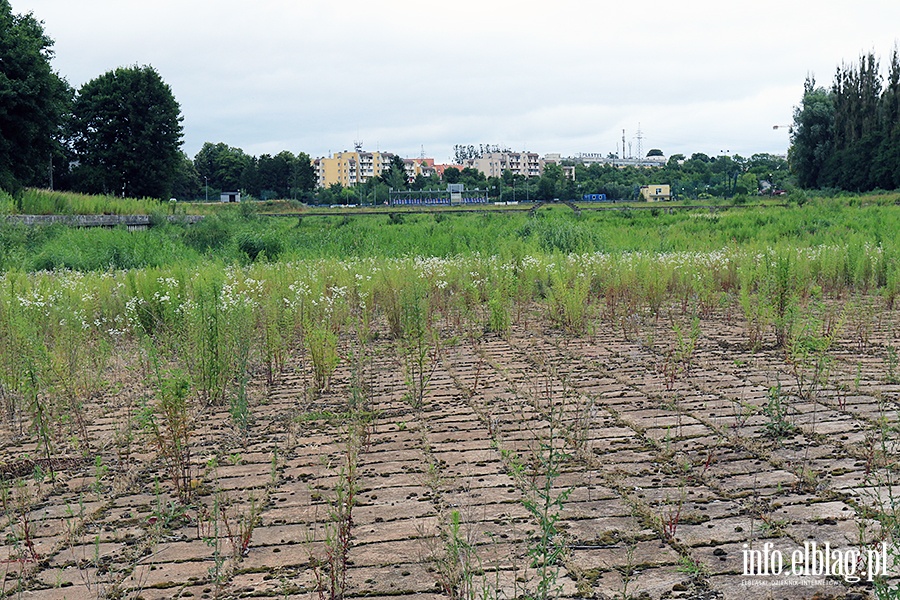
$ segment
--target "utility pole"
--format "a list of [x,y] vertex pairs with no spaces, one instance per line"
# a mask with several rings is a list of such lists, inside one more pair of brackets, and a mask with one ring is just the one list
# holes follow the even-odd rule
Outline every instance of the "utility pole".
[[643,155],[642,144],[643,134],[639,124],[636,137],[637,141],[637,159],[641,161],[644,157]]

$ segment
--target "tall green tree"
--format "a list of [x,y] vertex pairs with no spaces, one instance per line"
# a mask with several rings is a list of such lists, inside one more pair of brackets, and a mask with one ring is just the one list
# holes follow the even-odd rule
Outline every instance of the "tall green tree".
[[459,183],[462,183],[467,190],[480,189],[485,189],[487,182],[485,174],[479,170],[473,167],[464,167],[460,173]]
[[82,191],[137,197],[168,197],[181,161],[182,119],[179,106],[170,88],[155,69],[149,66],[135,66],[112,70],[82,86],[75,99],[72,121],[73,145],[80,163],[75,180]]
[[242,187],[242,177],[252,162],[252,157],[248,156],[242,149],[229,146],[224,143],[214,143],[206,142],[194,158],[194,165],[200,178],[214,191],[239,191]]
[[828,90],[816,86],[811,78],[807,80],[801,106],[795,109],[795,125],[789,154],[791,165],[802,187],[833,187],[853,191],[868,191],[876,188],[891,189],[900,187],[900,59],[896,46],[892,55],[887,81],[883,78],[878,59],[871,53],[861,55],[858,64],[843,65],[837,69],[832,87]]
[[397,190],[404,189],[408,186],[409,180],[406,170],[405,164],[402,158],[397,155],[391,155],[390,161],[387,168],[382,171],[381,176],[381,180],[392,189]]
[[789,161],[800,186],[804,188],[816,188],[824,182],[826,164],[831,157],[833,146],[834,113],[835,109],[832,96],[824,88],[816,86],[814,77],[808,77],[804,85],[804,92],[801,105],[794,110],[794,121],[789,152]]
[[14,15],[8,0],[0,0],[0,188],[15,192],[24,184],[46,184],[50,182],[51,156],[61,154],[61,126],[70,106],[72,92],[68,83],[53,71],[50,64],[53,41],[44,33],[42,24],[32,14]]
[[[547,201],[562,197],[560,193],[563,189],[565,180],[564,172],[561,166],[557,164],[547,164],[538,182],[537,197],[539,199]],[[570,198],[562,198],[567,200]]]
[[260,198],[266,199],[270,197],[285,198],[293,198],[296,192],[295,185],[296,174],[300,166],[297,159],[290,151],[283,151],[274,156],[266,154],[260,156],[258,160],[259,180]]
[[461,169],[454,167],[449,167],[444,170],[443,174],[443,178],[446,183],[451,184],[459,183],[461,174]]
[[186,154],[182,152],[180,161],[173,181],[172,196],[181,200],[195,200],[203,197],[204,192],[202,182],[194,166],[193,162]]
[[834,106],[833,141],[830,155],[821,184],[849,190],[864,191],[872,188],[871,171],[875,152],[880,144],[881,133],[878,120],[878,107],[880,100],[882,85],[879,63],[874,54],[870,53],[860,57],[858,66],[845,65],[837,70],[830,95]]
[[305,201],[311,199],[314,194],[317,182],[317,178],[316,171],[308,154],[300,151],[297,155],[292,181],[292,198],[300,199]]
[[237,189],[249,192],[250,194],[258,197],[260,192],[259,163],[259,158],[250,155],[245,163],[239,179],[240,183]]
[[893,189],[900,188],[900,53],[895,45],[891,58],[891,64],[887,82],[879,104],[879,127],[881,131],[881,139],[874,158],[871,172],[874,186],[884,189]]

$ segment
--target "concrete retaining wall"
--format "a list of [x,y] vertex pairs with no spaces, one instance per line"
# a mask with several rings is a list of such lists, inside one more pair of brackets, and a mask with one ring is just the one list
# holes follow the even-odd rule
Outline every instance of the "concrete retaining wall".
[[[132,228],[146,228],[151,226],[151,217],[147,215],[11,215],[6,217],[7,222],[29,225],[48,225],[57,223],[75,227],[114,227],[122,225]],[[167,216],[168,222],[184,222],[188,224],[194,224],[202,220],[204,216],[192,215]]]

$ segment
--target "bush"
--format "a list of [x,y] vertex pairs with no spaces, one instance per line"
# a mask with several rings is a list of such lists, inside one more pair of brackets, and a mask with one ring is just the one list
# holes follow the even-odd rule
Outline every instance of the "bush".
[[804,192],[800,190],[792,190],[787,197],[787,202],[790,204],[795,204],[798,206],[803,206],[808,200],[808,198]]
[[262,255],[271,260],[277,259],[284,250],[282,241],[278,238],[271,234],[263,234],[253,231],[245,231],[238,235],[238,249],[252,261],[255,261]]
[[216,250],[221,248],[227,244],[231,236],[228,225],[223,219],[217,216],[205,217],[201,222],[188,227],[184,235],[184,242],[189,246],[200,252],[206,252],[210,250]]
[[130,269],[171,264],[183,259],[191,260],[185,255],[184,246],[174,243],[165,228],[143,232],[131,232],[122,227],[113,229],[62,229],[60,235],[45,243],[40,251],[30,261],[30,268],[34,270],[45,270],[68,269],[84,271],[115,269]]
[[12,214],[15,210],[16,206],[13,197],[1,189],[0,190],[0,215]]
[[249,196],[243,198],[239,206],[239,213],[242,219],[249,221],[255,219],[257,215],[257,208],[255,204]]
[[149,215],[149,221],[150,227],[160,227],[168,225],[168,216],[164,210],[159,209],[152,211]]
[[556,251],[562,252],[567,254],[595,250],[599,245],[596,233],[591,228],[589,224],[584,222],[574,222],[570,220],[544,219],[531,219],[519,229],[518,236],[524,240],[535,236],[541,249],[551,252]]

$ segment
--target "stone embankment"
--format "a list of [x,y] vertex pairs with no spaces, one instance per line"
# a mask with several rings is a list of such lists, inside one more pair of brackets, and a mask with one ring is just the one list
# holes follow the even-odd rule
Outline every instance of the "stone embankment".
[[[41,225],[62,224],[75,227],[114,227],[122,225],[132,228],[147,228],[153,226],[153,218],[149,215],[11,215],[6,217],[7,222],[29,225]],[[168,222],[184,222],[190,224],[194,224],[202,220],[204,216],[194,215],[167,216]]]

